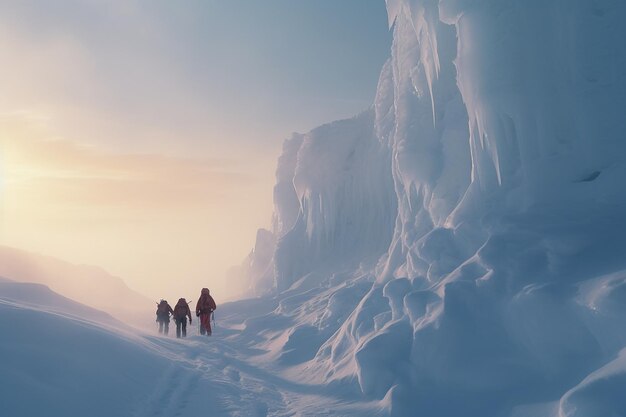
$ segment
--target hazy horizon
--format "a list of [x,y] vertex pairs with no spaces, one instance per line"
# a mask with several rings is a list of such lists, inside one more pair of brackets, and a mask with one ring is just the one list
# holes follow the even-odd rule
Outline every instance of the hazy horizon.
[[141,0],[117,4],[69,1],[53,5],[43,1],[0,3],[0,50],[7,63],[1,71],[0,124],[2,212],[0,244],[58,258],[71,263],[98,266],[123,279],[131,288],[151,298],[193,296],[201,286],[208,286],[223,299],[232,298],[235,289],[224,279],[228,268],[239,264],[253,247],[257,227],[270,227],[275,164],[283,141],[295,131],[305,132],[322,123],[354,115],[371,104],[381,66],[389,54],[390,39],[384,1],[321,1],[312,3],[232,1],[191,2],[183,6]]

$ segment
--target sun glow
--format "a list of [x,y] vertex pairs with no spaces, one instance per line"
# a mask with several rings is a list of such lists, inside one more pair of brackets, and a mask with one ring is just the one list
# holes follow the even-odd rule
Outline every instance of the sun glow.
[[[22,248],[76,262],[100,266],[125,279],[130,286],[152,297],[193,296],[201,286],[209,286],[224,299],[232,297],[240,288],[224,280],[226,269],[240,263],[254,240],[256,226],[267,223],[271,204],[267,197],[272,179],[256,177],[233,161],[207,158],[188,158],[159,155],[113,153],[74,141],[50,139],[45,126],[35,121],[12,117],[3,117],[0,138],[2,154],[2,207],[3,224],[0,237],[2,244]],[[255,201],[255,207],[267,206],[252,211],[249,201]]]

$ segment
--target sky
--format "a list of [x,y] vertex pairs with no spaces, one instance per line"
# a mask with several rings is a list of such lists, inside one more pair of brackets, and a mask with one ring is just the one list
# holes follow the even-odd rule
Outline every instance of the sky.
[[379,72],[388,55],[391,41],[383,0],[194,0],[175,2],[169,0],[113,1],[96,0],[28,1],[0,1],[0,202],[1,206],[0,243],[75,262],[100,266],[123,279],[133,288],[153,298],[194,294],[199,286],[209,286],[218,297],[231,298],[237,289],[224,280],[228,267],[240,263],[252,247],[257,228],[270,226],[275,163],[283,141],[294,132],[305,132],[320,124],[351,116],[371,106]]

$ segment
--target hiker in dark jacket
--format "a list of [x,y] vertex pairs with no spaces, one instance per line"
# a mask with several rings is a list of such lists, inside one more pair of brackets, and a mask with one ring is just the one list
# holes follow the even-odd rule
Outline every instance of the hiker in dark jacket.
[[201,291],[201,295],[197,302],[196,307],[196,316],[200,317],[201,326],[200,327],[200,331],[201,335],[208,334],[206,335],[211,336],[212,332],[210,320],[211,320],[211,315],[216,308],[216,304],[210,293],[209,288],[203,288]]
[[170,314],[174,314],[173,310],[166,300],[162,299],[158,305],[156,312],[156,320],[159,324],[159,333],[167,335],[169,330]]
[[187,316],[191,325],[192,319],[191,312],[185,298],[180,298],[174,309],[173,315],[175,320],[176,326],[176,332],[177,338],[181,338],[181,330],[182,332],[182,337],[186,337]]

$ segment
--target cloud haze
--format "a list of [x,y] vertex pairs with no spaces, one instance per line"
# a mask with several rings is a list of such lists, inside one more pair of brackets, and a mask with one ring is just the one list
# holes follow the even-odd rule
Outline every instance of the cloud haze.
[[15,2],[0,0],[0,141],[2,148],[2,225],[0,243],[58,257],[68,261],[98,265],[125,279],[130,286],[153,297],[191,295],[201,285],[213,285],[217,295],[234,292],[223,276],[229,266],[240,263],[253,244],[256,228],[269,225],[275,162],[283,141],[294,131],[307,131],[319,124],[354,114],[370,106],[381,66],[390,52],[384,0],[317,0],[313,2],[237,0],[193,0],[182,3],[165,0],[132,0],[120,2],[93,0],[26,0]]
[[[172,293],[177,290],[189,293],[200,285],[214,285],[225,295],[232,295],[235,289],[223,286],[220,280],[228,267],[240,261],[253,241],[255,227],[268,222],[267,213],[270,209],[270,190],[263,187],[269,181],[249,166],[243,167],[233,161],[145,154],[118,154],[64,140],[47,139],[35,123],[4,123],[0,122],[1,141],[3,156],[3,212],[2,243],[85,263],[104,265],[113,272],[122,276],[135,288],[155,297],[162,293]],[[268,167],[257,168],[265,173]]]

